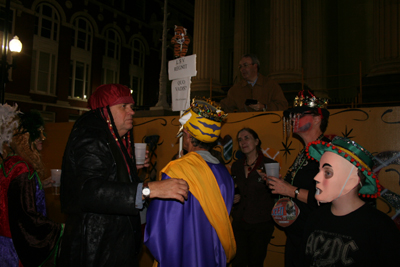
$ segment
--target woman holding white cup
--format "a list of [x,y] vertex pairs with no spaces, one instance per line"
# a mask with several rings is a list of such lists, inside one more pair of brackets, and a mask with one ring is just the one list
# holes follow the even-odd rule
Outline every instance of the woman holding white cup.
[[267,253],[267,248],[274,229],[274,224],[270,214],[273,206],[274,202],[271,192],[262,179],[262,173],[257,172],[267,163],[276,163],[275,161],[264,156],[261,150],[261,141],[255,131],[249,128],[243,128],[237,133],[237,138],[240,149],[244,157],[234,162],[231,169],[231,173],[241,194],[236,194],[234,200],[234,206],[231,213],[233,220],[232,224],[237,246],[237,253],[235,258],[232,263],[232,267],[241,266],[262,266]]

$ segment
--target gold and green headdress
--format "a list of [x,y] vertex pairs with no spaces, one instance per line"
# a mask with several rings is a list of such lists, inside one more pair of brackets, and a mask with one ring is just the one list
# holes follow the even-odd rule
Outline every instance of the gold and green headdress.
[[307,114],[311,111],[317,111],[319,115],[323,118],[328,119],[330,114],[328,110],[327,111],[328,99],[326,98],[322,98],[316,97],[313,93],[309,91],[301,90],[295,98],[293,102],[293,107],[288,109],[283,112],[283,132],[286,137],[298,126],[299,119],[301,118],[303,114]]
[[194,98],[192,101],[190,108],[185,111],[179,120],[182,125],[176,137],[180,137],[184,128],[189,132],[191,136],[202,142],[207,143],[211,143],[217,140],[220,134],[221,130],[222,123],[228,114],[225,114],[219,106],[215,102],[208,99],[204,99],[202,100]]

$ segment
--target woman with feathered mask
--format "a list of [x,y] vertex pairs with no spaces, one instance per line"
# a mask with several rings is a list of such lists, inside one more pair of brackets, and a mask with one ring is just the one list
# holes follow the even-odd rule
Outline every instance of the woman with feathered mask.
[[0,105],[0,118],[1,122],[0,131],[1,158],[0,169],[0,262],[6,266],[54,266],[54,260],[63,231],[63,226],[50,220],[47,215],[43,185],[40,179],[44,177],[44,169],[39,150],[44,137],[44,122],[39,112],[20,113],[16,106]]

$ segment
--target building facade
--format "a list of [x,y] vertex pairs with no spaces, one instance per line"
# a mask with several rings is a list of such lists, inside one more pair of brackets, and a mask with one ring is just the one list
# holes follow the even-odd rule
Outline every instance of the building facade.
[[[8,82],[5,87],[5,99],[7,103],[17,102],[22,111],[33,109],[40,110],[47,121],[58,122],[74,121],[79,115],[88,110],[87,100],[95,88],[104,83],[118,83],[126,85],[131,88],[137,106],[142,107],[153,105],[157,102],[161,61],[161,43],[164,1],[101,0],[103,1],[87,0],[59,1],[53,0],[27,0],[15,1],[11,0],[9,18],[9,40],[17,34],[23,45],[22,52],[13,59],[16,66],[8,70]],[[178,1],[170,0],[168,11],[170,19],[168,27],[172,29],[170,36],[172,38],[174,24],[181,25],[193,24],[193,6],[188,1],[186,5],[177,4]],[[170,60],[173,56],[173,52],[171,48],[166,51]],[[5,1],[0,2],[3,14],[5,11]],[[7,55],[10,62],[13,60],[11,55]]]
[[[174,34],[174,25],[184,26],[191,40],[188,55],[197,54],[197,76],[192,78],[192,96],[210,96],[217,101],[225,96],[229,88],[242,77],[237,67],[241,56],[247,53],[257,54],[261,63],[260,73],[275,79],[282,87],[290,105],[295,94],[302,88],[313,90],[317,95],[329,97],[332,103],[342,108],[357,105],[399,105],[400,69],[400,18],[400,0],[394,0],[217,0],[168,0],[168,45]],[[162,49],[162,39],[165,0],[0,0],[3,14],[6,1],[11,1],[10,38],[17,35],[23,44],[23,49],[17,59],[17,67],[9,70],[4,99],[9,103],[17,102],[22,110],[39,109],[48,121],[60,122],[73,121],[83,112],[87,111],[87,99],[95,88],[104,83],[120,83],[131,87],[138,109],[148,109],[156,105],[159,96]],[[173,48],[170,44],[166,52],[168,61],[173,59]]]

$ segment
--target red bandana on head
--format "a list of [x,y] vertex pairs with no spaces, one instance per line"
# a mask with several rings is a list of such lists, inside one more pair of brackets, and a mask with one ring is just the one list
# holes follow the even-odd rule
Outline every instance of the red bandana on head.
[[98,87],[93,93],[89,99],[88,104],[90,109],[94,110],[94,109],[121,104],[133,104],[135,103],[133,99],[129,88],[126,86],[118,84],[106,84]]
[[[116,141],[121,150],[121,145],[114,131],[111,123],[110,114],[108,114],[107,106],[111,107],[118,104],[133,104],[135,103],[133,99],[129,87],[119,84],[106,84],[100,86],[95,90],[91,96],[88,101],[88,105],[91,110],[94,110],[100,108],[102,109],[103,118],[107,123],[110,131]],[[130,142],[130,134],[129,130],[126,136],[120,137],[122,142],[126,149],[130,158],[132,158],[132,148]],[[127,167],[129,174],[130,170],[125,154],[122,153],[124,157]]]

